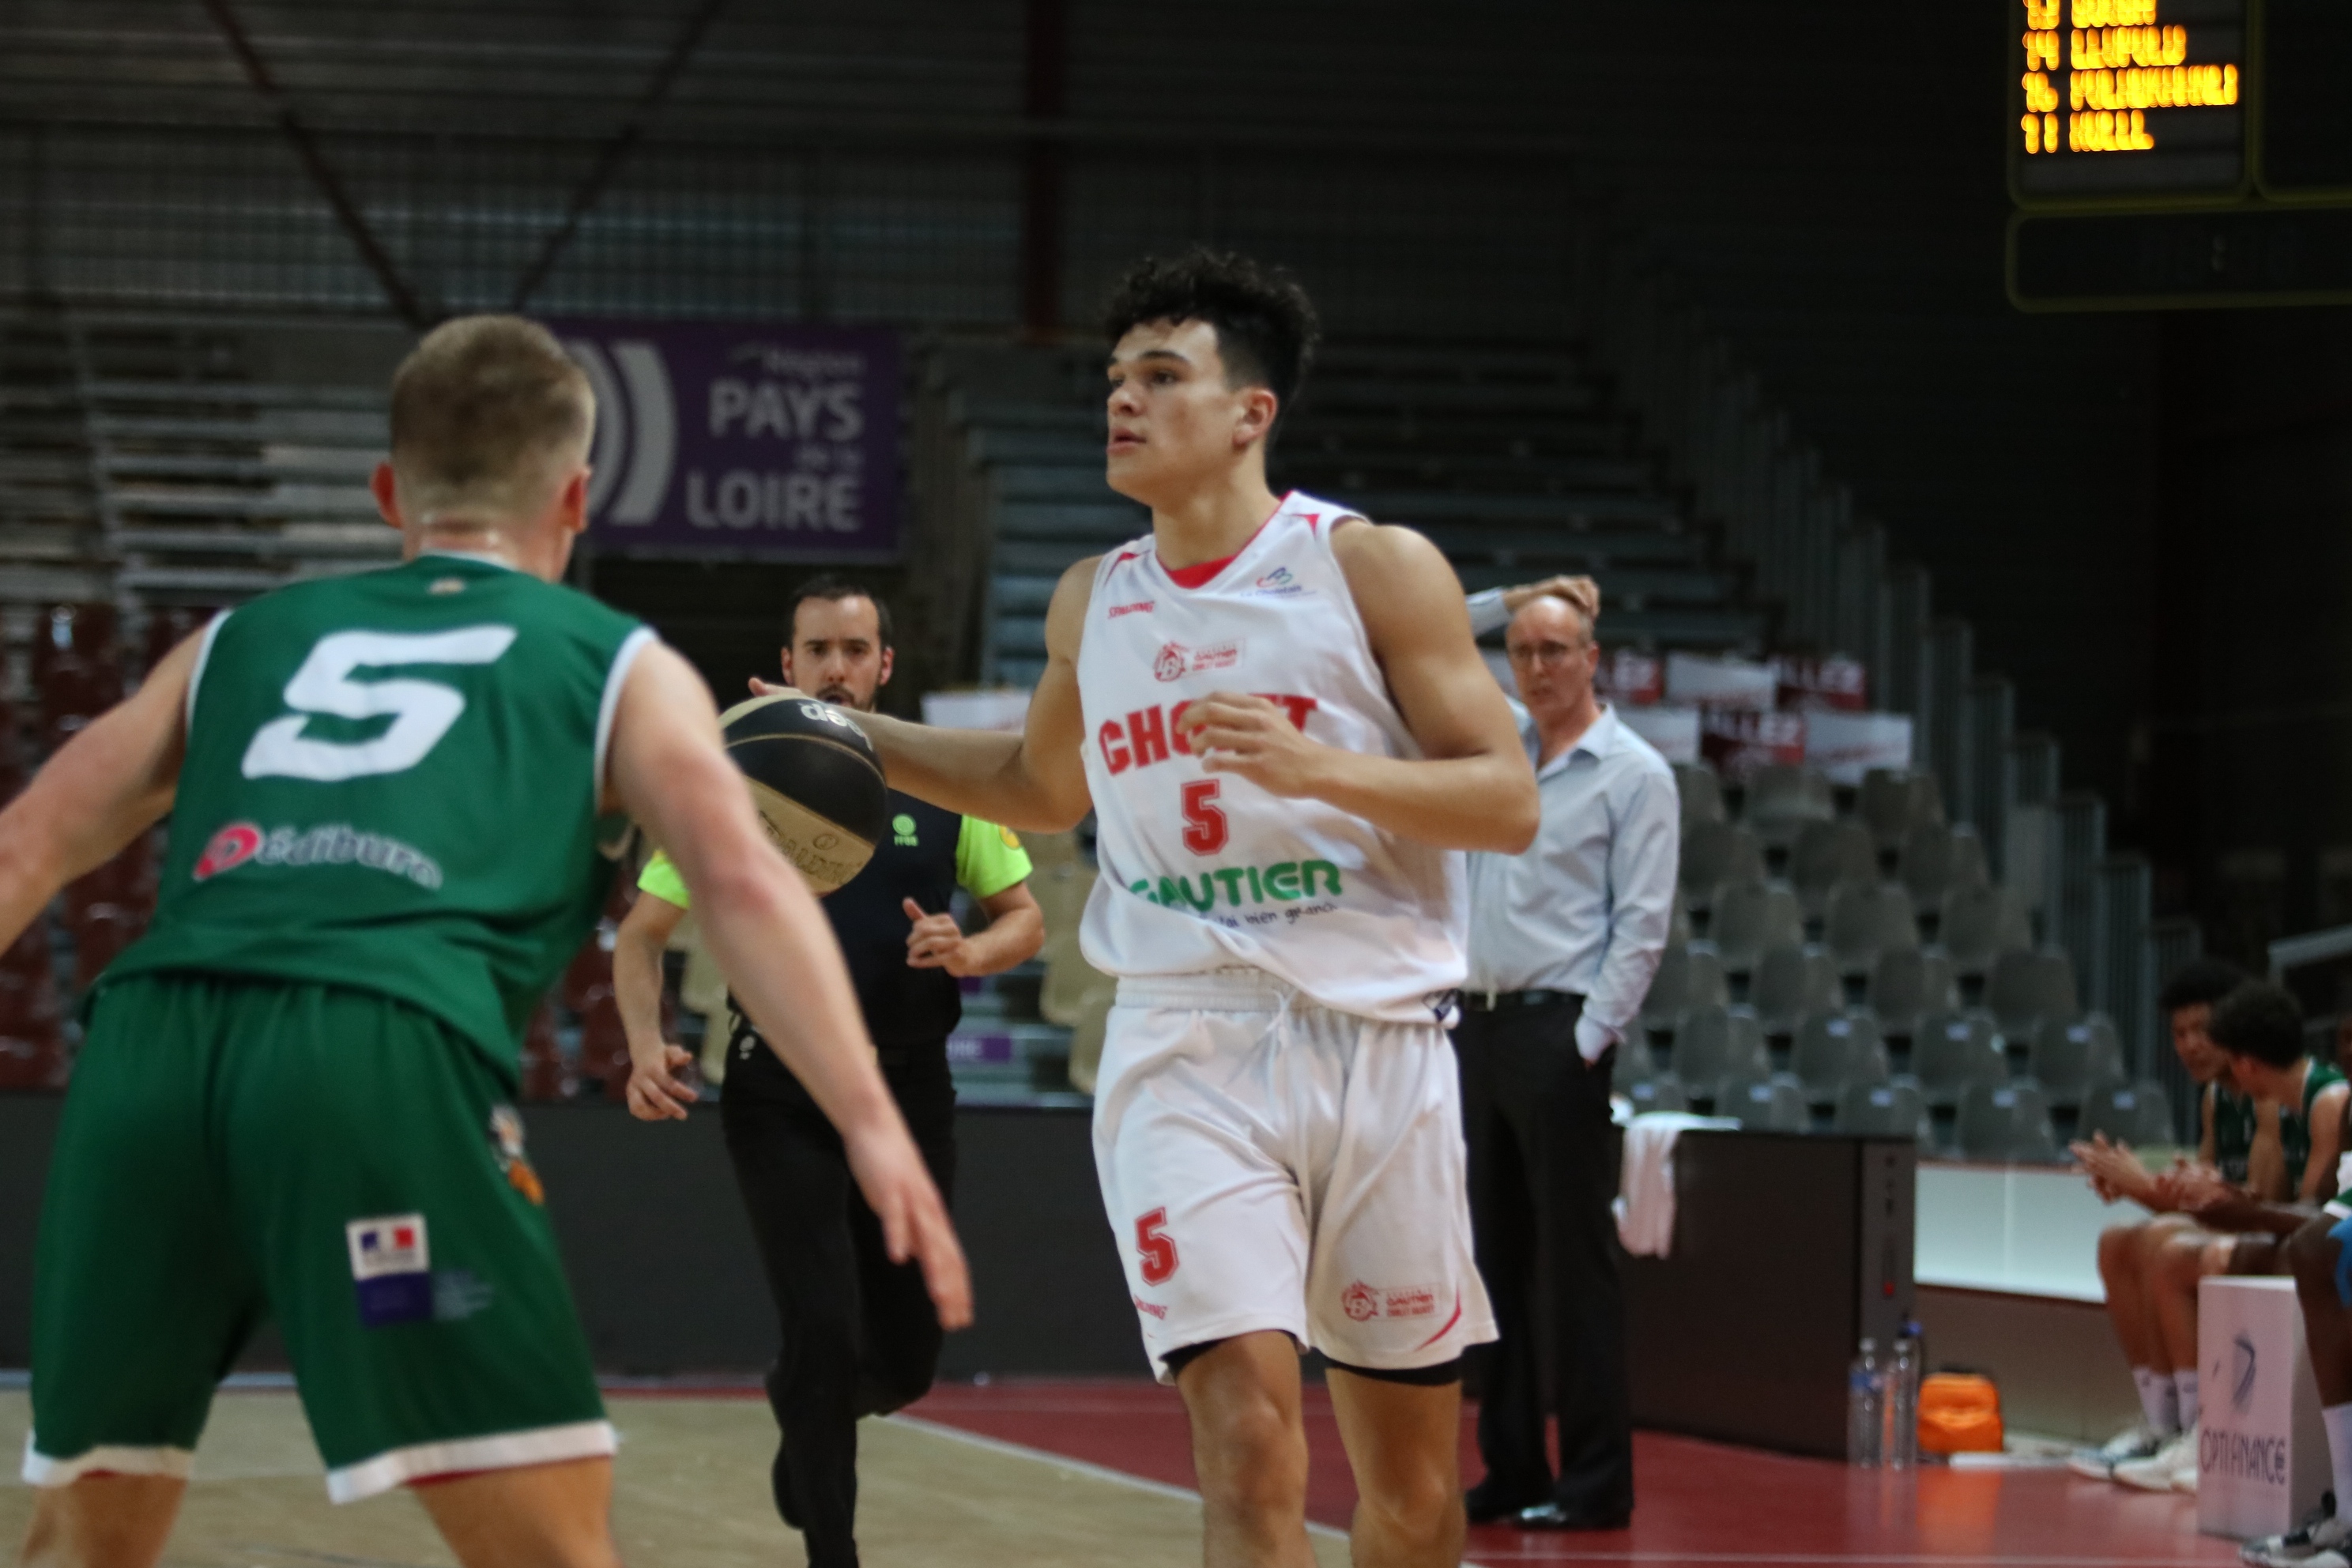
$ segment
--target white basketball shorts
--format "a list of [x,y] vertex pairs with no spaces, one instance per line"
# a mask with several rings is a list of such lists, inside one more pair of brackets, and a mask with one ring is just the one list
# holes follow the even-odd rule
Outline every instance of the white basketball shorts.
[[1402,1371],[1442,1365],[1496,1334],[1475,1260],[1467,1208],[1457,1070],[1448,1037],[1438,1025],[1382,1022],[1322,1008],[1259,970],[1122,981],[1108,1022],[1097,1092],[1094,1134],[1098,1175],[1154,1372],[1169,1382],[1171,1352],[1253,1331],[1277,1331],[1354,1368]]

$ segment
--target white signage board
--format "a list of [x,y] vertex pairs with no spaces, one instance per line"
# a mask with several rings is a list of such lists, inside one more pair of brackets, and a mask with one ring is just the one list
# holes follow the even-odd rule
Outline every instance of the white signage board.
[[1906,769],[1911,766],[1914,733],[1912,717],[1901,714],[1815,710],[1806,713],[1805,763],[1824,773],[1835,784],[1858,786],[1870,768]]
[[934,726],[1017,732],[1023,729],[1032,695],[1027,689],[998,689],[931,691],[922,697],[923,722]]
[[2294,1530],[2332,1483],[2331,1469],[2318,1394],[2311,1371],[2294,1281],[2291,1279],[2219,1277],[2201,1280],[2199,1294],[2200,1408],[2198,1517],[2202,1532],[2243,1540]]
[[1713,658],[1681,652],[1670,652],[1666,658],[1664,700],[1673,704],[1733,708],[1756,711],[1770,711],[1775,708],[1779,683],[1771,665],[1727,658]]
[[1636,707],[1619,704],[1613,709],[1621,722],[1651,744],[1669,763],[1696,763],[1700,759],[1700,712],[1696,707],[1666,706]]

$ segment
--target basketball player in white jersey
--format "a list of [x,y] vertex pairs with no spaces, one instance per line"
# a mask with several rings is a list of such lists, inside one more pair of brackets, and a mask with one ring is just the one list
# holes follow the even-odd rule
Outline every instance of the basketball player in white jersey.
[[1468,1232],[1457,1080],[1443,1026],[1465,971],[1463,849],[1523,850],[1538,826],[1535,781],[1499,689],[1478,658],[1455,574],[1430,542],[1301,493],[1277,499],[1266,486],[1266,443],[1309,360],[1317,327],[1298,286],[1241,258],[1196,255],[1136,268],[1110,304],[1108,477],[1111,488],[1152,508],[1152,534],[1066,572],[1048,610],[1049,660],[1021,736],[936,730],[864,717],[898,789],[1017,828],[1056,832],[1097,811],[1100,875],[1081,931],[1088,961],[1121,979],[1097,1084],[1095,1140],[1099,1174],[1150,1356],[1188,1405],[1211,1564],[1308,1566],[1298,1347],[1319,1349],[1360,1493],[1353,1561],[1370,1566],[1458,1563],[1464,1530],[1458,1461],[1460,1357],[1494,1333]]

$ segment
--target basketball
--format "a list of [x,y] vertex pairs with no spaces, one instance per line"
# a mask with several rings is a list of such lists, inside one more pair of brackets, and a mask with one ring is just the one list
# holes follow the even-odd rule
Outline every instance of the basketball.
[[747,776],[761,819],[769,835],[819,895],[827,894],[847,882],[862,870],[888,826],[885,773],[867,735],[845,712],[828,704],[798,696],[768,695],[734,706],[720,716],[727,752]]

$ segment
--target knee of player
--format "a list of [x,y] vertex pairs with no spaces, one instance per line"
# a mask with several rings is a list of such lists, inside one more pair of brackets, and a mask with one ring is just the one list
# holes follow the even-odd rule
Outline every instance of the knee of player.
[[2150,1259],[2150,1272],[2163,1283],[2192,1291],[2204,1272],[2205,1245],[2201,1239],[2192,1237],[2168,1237],[2156,1248]]
[[1224,1506],[1252,1511],[1294,1507],[1303,1498],[1307,1467],[1304,1435],[1286,1421],[1279,1406],[1270,1400],[1234,1404],[1217,1411],[1195,1413],[1195,1455],[1203,1493]]
[[2097,1265],[2103,1279],[2112,1286],[2118,1279],[2135,1276],[2140,1265],[2146,1228],[2142,1224],[2111,1226],[2101,1232],[2097,1246]]
[[2298,1281],[2319,1280],[2333,1286],[2341,1244],[2334,1231],[2341,1222],[2325,1214],[2305,1224],[2286,1239],[2282,1251],[2289,1268]]
[[1458,1472],[1444,1466],[1433,1465],[1391,1470],[1362,1489],[1359,1507],[1381,1519],[1390,1535],[1416,1542],[1433,1542],[1444,1540],[1452,1531],[1462,1506]]

